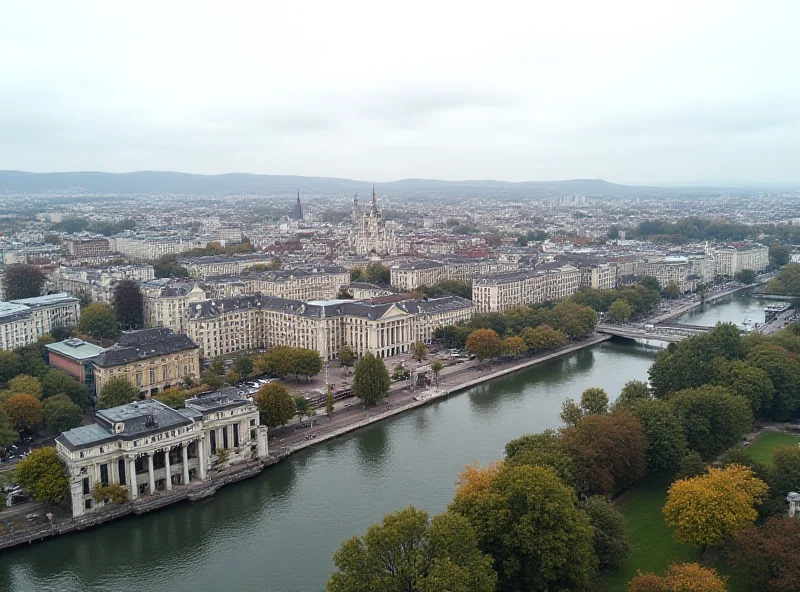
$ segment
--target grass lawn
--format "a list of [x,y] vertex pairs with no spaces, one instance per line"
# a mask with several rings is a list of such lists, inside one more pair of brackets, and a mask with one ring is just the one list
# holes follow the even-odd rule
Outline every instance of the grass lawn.
[[662,511],[671,479],[663,476],[645,477],[620,498],[618,503],[627,520],[628,536],[632,550],[625,567],[608,574],[602,579],[598,588],[605,592],[626,592],[629,581],[640,571],[662,574],[671,563],[698,561],[700,554],[698,548],[692,545],[683,545],[676,542],[672,530],[666,525]]
[[796,446],[800,443],[800,436],[793,434],[778,432],[763,432],[753,443],[746,448],[748,455],[754,460],[768,466],[772,466],[772,452],[774,448],[781,445]]

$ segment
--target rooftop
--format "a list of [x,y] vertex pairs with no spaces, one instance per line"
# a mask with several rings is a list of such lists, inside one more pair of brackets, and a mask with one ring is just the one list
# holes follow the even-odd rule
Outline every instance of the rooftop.
[[45,345],[46,349],[71,358],[82,361],[94,358],[102,352],[103,348],[76,338],[72,338],[59,342]]
[[59,293],[42,296],[15,300],[11,301],[11,303],[24,305],[30,307],[37,307],[72,302],[78,302],[78,299],[66,293]]
[[181,334],[175,334],[171,329],[163,328],[154,328],[134,331],[124,332],[118,343],[110,348],[104,350],[97,358],[95,362],[98,366],[105,367],[120,365],[143,359],[170,354],[197,348],[198,346],[185,335]]

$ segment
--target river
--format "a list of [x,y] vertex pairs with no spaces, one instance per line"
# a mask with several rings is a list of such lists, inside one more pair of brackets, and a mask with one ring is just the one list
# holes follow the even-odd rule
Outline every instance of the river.
[[[458,473],[466,463],[501,459],[505,442],[521,435],[559,426],[560,405],[568,397],[576,398],[589,386],[603,387],[613,399],[627,380],[646,379],[647,370],[659,348],[628,342],[608,342],[491,382],[296,455],[252,479],[224,488],[212,499],[193,504],[183,504],[144,516],[130,517],[102,527],[3,552],[0,558],[0,590],[114,591],[231,591],[320,592],[333,568],[332,554],[344,539],[361,533],[385,514],[412,504],[433,513],[441,512],[452,498]],[[718,320],[740,322],[746,312],[754,317],[759,304],[746,296],[733,296],[680,319],[684,322],[712,325]]]

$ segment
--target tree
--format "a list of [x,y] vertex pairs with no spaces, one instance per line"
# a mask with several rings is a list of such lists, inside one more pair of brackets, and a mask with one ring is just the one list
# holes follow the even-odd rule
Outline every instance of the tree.
[[0,408],[0,447],[6,448],[15,443],[19,440],[19,433],[15,428],[10,418],[1,405]]
[[739,441],[751,428],[753,419],[748,401],[742,397],[731,395],[719,387],[706,385],[695,389],[686,389],[675,393],[669,400],[669,404],[683,426],[689,449],[699,452],[703,459],[713,459],[719,454]]
[[329,418],[334,410],[334,404],[335,402],[333,393],[331,389],[329,388],[326,395],[326,413]]
[[373,404],[385,397],[389,390],[390,381],[388,372],[383,361],[368,352],[362,358],[355,367],[354,378],[352,385],[354,395],[368,405]]
[[8,382],[8,389],[13,393],[22,393],[31,395],[38,399],[42,399],[42,384],[37,378],[22,374],[17,376]]
[[661,286],[659,282],[656,277],[650,276],[644,276],[638,283],[651,291],[659,293],[661,292]]
[[501,341],[496,331],[489,329],[477,329],[471,333],[467,339],[466,348],[475,355],[479,362],[496,357],[501,353],[502,349]]
[[21,367],[21,363],[20,356],[16,353],[12,351],[0,350],[0,384],[7,382],[20,373]]
[[65,394],[77,405],[84,409],[89,406],[89,392],[87,387],[65,373],[54,369],[49,369],[41,378],[43,397],[46,399],[58,394]]
[[758,515],[756,507],[768,490],[768,486],[754,475],[750,469],[739,465],[731,465],[723,469],[710,468],[706,474],[674,482],[668,492],[667,501],[663,509],[667,524],[675,530],[676,541],[683,543],[694,543],[704,549],[710,546],[719,546],[736,535],[741,528],[754,522]]
[[501,346],[501,350],[504,355],[512,356],[513,358],[517,358],[523,355],[527,350],[527,345],[525,341],[522,337],[513,336],[502,339]]
[[794,263],[788,263],[783,268],[780,275],[780,280],[787,293],[792,296],[800,296],[800,264]]
[[594,387],[585,390],[582,394],[580,405],[585,415],[600,415],[608,412],[609,397],[604,389]]
[[274,428],[280,425],[285,425],[296,413],[297,407],[295,402],[284,386],[277,382],[271,382],[259,388],[254,397],[254,402],[258,408],[260,413],[261,422],[270,428]]
[[681,295],[682,291],[678,285],[674,280],[670,280],[665,291],[668,298],[673,299],[677,298]]
[[379,263],[372,263],[365,269],[366,281],[372,283],[382,285],[389,285],[390,283],[391,274],[388,267]]
[[188,392],[178,388],[168,388],[152,396],[153,398],[160,401],[171,408],[176,409],[184,407]]
[[214,372],[210,369],[206,369],[206,370],[202,372],[198,378],[199,378],[200,383],[206,385],[209,389],[214,390],[219,389],[222,385],[223,381],[222,377]]
[[330,592],[365,592],[369,591],[402,592],[432,592],[449,591],[491,592],[495,590],[497,576],[492,567],[492,559],[479,550],[475,533],[465,517],[452,512],[441,514],[429,520],[427,512],[410,507],[385,516],[381,522],[369,528],[363,538],[355,537],[344,542],[333,556],[337,570],[329,579],[326,589]]
[[579,305],[569,300],[563,300],[554,306],[549,315],[550,325],[559,330],[571,340],[576,340],[581,339],[592,333],[597,323],[597,315],[595,311],[589,307]]
[[647,443],[641,422],[629,413],[618,413],[587,416],[574,427],[564,430],[563,437],[565,445],[574,463],[575,486],[577,493],[606,495],[621,489],[640,478],[644,473],[646,466],[646,453]]
[[292,367],[294,348],[280,345],[272,348],[266,353],[263,359],[265,372],[270,375],[283,378],[292,372]]
[[427,347],[425,343],[421,341],[418,341],[413,344],[412,349],[412,358],[420,363],[427,358]]
[[21,393],[19,394],[13,394],[3,403],[3,407],[11,422],[15,429],[19,432],[30,431],[36,428],[43,418],[44,411],[41,401],[32,395]]
[[343,367],[349,367],[353,365],[356,360],[356,356],[353,350],[348,346],[343,346],[340,351],[339,356],[340,365]]
[[676,471],[687,452],[687,444],[681,420],[676,416],[668,403],[664,401],[651,399],[635,399],[629,403],[624,403],[624,409],[638,419],[642,425],[647,443],[646,459],[647,465],[647,470],[654,473],[662,471]]
[[60,394],[49,398],[44,401],[44,414],[46,423],[49,430],[57,434],[64,432],[81,425],[83,418],[83,413],[80,407],[74,403],[67,395]]
[[747,285],[754,284],[756,281],[756,274],[753,270],[749,269],[744,269],[735,273],[734,276],[735,279],[740,282]]
[[584,414],[579,404],[569,397],[562,404],[560,418],[567,427],[574,427],[580,423],[583,420]]
[[787,421],[800,407],[800,365],[785,348],[772,344],[753,346],[745,361],[765,371],[773,387],[773,395],[768,407],[762,404],[761,414],[777,421]]
[[726,547],[726,561],[735,567],[747,586],[743,589],[767,592],[795,592],[800,590],[800,548],[797,543],[800,538],[800,520],[787,517],[773,517],[760,527],[750,525],[743,527]]
[[309,414],[309,405],[308,401],[305,396],[298,395],[293,398],[295,405],[296,409],[296,413],[301,421],[303,416]]
[[704,567],[697,563],[671,565],[665,576],[661,577],[651,573],[641,574],[632,580],[628,589],[629,592],[726,592],[726,578],[719,576],[715,569]]
[[130,382],[126,377],[118,377],[111,379],[103,385],[98,398],[98,407],[101,409],[111,408],[131,403],[139,398],[139,392]]
[[649,400],[651,396],[649,387],[646,382],[635,380],[626,382],[615,403],[617,405],[625,405],[640,400]]
[[242,377],[246,377],[250,375],[253,371],[253,360],[252,356],[241,355],[235,359],[233,367],[236,372]]
[[53,446],[35,449],[20,462],[15,471],[16,482],[35,499],[40,502],[55,505],[62,503],[67,498],[70,483],[66,467]]
[[319,373],[322,369],[323,365],[322,360],[318,352],[314,350],[302,348],[295,348],[291,355],[290,361],[291,365],[291,371],[296,377],[303,376],[310,380],[311,377]]
[[479,549],[493,557],[498,576],[498,589],[507,592],[543,592],[551,590],[584,590],[593,578],[597,567],[593,544],[593,532],[588,516],[577,507],[574,492],[560,480],[555,471],[548,467],[522,465],[508,466],[497,464],[483,469],[477,466],[467,467],[460,477],[458,490],[449,508],[467,518],[477,535]]
[[438,383],[439,375],[443,368],[443,364],[441,360],[435,360],[431,365],[431,371],[433,372],[436,386],[438,387]]
[[59,342],[71,337],[74,327],[72,326],[58,326],[52,328],[50,332],[51,337],[53,338],[54,342]]
[[225,364],[224,360],[220,356],[216,356],[212,361],[209,366],[208,370],[219,376],[223,376],[225,373]]
[[712,384],[720,386],[733,395],[741,396],[747,399],[749,403],[754,416],[763,417],[772,405],[774,387],[767,372],[751,363],[740,360],[726,360],[718,357],[712,364]]
[[113,293],[113,297],[114,309],[117,321],[123,330],[134,330],[144,328],[143,297],[138,282],[127,279],[123,279],[116,284]]
[[770,485],[775,495],[783,499],[788,493],[800,491],[800,447],[796,446],[779,446],[774,449],[772,453],[774,472]]
[[588,515],[590,524],[594,529],[594,550],[599,562],[600,570],[621,567],[625,562],[630,552],[630,548],[625,531],[625,518],[615,505],[602,496],[591,496],[581,504],[581,509]]
[[612,303],[609,309],[608,314],[611,319],[616,322],[621,323],[627,322],[633,314],[633,307],[625,300],[619,298]]
[[567,339],[563,333],[554,329],[548,325],[541,325],[537,327],[531,327],[525,328],[520,335],[524,339],[529,351],[534,354],[555,349],[561,347],[567,343]]
[[106,486],[101,483],[96,483],[92,490],[92,496],[97,503],[110,503],[121,504],[126,502],[128,498],[128,492],[127,488],[122,486],[118,483],[108,483]]
[[367,281],[364,270],[365,269],[357,267],[350,270],[350,281],[353,282]]
[[773,266],[779,268],[789,263],[791,259],[791,251],[789,248],[778,243],[776,243],[769,247],[769,257]]
[[98,303],[94,303],[83,309],[78,327],[79,331],[92,337],[100,339],[115,339],[119,334],[116,316],[113,309],[109,305]]
[[561,480],[566,484],[572,486],[574,482],[575,464],[561,436],[553,430],[547,430],[537,434],[529,434],[508,442],[505,449],[506,455],[506,465],[534,465],[550,467],[555,470]]
[[688,451],[681,460],[676,475],[676,479],[687,479],[702,475],[703,475],[707,472],[708,466],[703,460],[699,453],[695,451]]
[[44,274],[41,269],[33,265],[23,264],[15,264],[6,267],[3,280],[5,288],[5,298],[10,301],[40,296],[42,294],[46,279]]

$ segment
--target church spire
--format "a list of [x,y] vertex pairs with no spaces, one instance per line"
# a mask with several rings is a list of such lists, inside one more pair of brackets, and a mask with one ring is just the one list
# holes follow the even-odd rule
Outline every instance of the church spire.
[[297,193],[297,204],[300,204],[300,191],[298,188]]
[[377,208],[376,197],[375,186],[373,182],[372,193],[372,208],[373,212],[377,213]]

